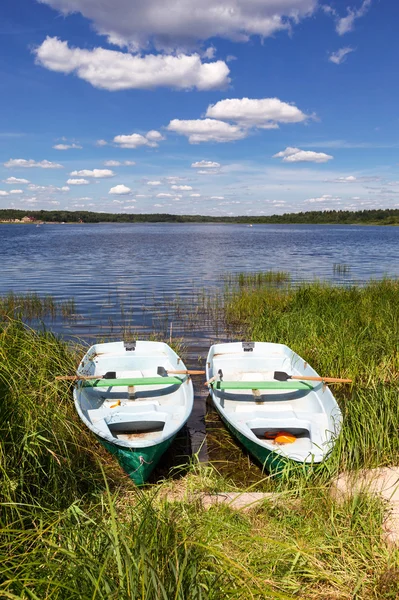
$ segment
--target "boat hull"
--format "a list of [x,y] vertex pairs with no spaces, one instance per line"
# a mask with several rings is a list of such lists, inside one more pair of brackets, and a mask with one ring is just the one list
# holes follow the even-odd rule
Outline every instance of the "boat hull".
[[96,436],[98,440],[107,451],[115,457],[122,468],[133,481],[138,486],[145,484],[164,453],[166,452],[174,440],[175,436],[154,446],[142,448],[123,448],[111,443],[100,437]]

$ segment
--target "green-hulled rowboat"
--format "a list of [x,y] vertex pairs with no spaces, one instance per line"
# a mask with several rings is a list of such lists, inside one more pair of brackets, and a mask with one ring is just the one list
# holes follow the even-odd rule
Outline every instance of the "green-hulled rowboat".
[[[321,463],[331,451],[341,428],[342,416],[335,398],[323,381],[306,381],[307,376],[318,378],[317,373],[299,356],[285,345],[259,342],[236,342],[211,346],[207,359],[207,379],[214,404],[230,431],[262,465],[264,470],[271,472],[279,472],[289,460],[299,463]],[[275,380],[280,375],[287,375],[286,380]]]
[[146,481],[162,455],[170,445],[178,432],[186,422],[191,412],[193,404],[193,386],[188,374],[168,375],[168,371],[186,371],[185,366],[179,357],[167,344],[159,342],[136,341],[131,343],[117,342],[93,345],[82,359],[77,371],[79,378],[74,391],[74,401],[79,416],[107,450],[117,458],[118,462],[136,484],[141,485]]

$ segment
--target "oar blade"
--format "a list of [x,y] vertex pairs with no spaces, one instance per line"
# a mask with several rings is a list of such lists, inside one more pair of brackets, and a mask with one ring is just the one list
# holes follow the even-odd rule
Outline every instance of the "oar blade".
[[286,381],[291,378],[288,374],[284,372],[283,372],[278,371],[274,372],[274,379],[278,381]]

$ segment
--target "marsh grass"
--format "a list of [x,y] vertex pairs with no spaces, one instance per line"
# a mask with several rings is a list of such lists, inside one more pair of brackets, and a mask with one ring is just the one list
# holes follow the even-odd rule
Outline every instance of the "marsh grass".
[[14,319],[22,319],[29,321],[47,318],[54,319],[58,316],[62,316],[64,319],[71,318],[76,312],[75,300],[71,299],[60,301],[56,301],[53,296],[40,296],[34,293],[21,294],[9,293],[0,297],[0,316],[3,318],[7,316]]
[[248,272],[230,273],[224,276],[224,281],[226,286],[238,286],[239,288],[250,287],[258,287],[268,285],[277,285],[286,284],[291,281],[290,273],[283,271],[263,271],[258,272]]
[[[291,468],[278,479],[266,477],[234,441],[211,412],[208,416],[211,463],[201,466],[195,457],[166,479],[138,491],[75,416],[70,385],[54,381],[55,375],[73,372],[84,349],[68,346],[50,333],[30,330],[21,322],[5,318],[0,327],[0,597],[31,599],[199,600],[300,598],[310,600],[393,599],[399,596],[399,555],[387,549],[380,534],[385,508],[379,501],[360,495],[344,503],[336,503],[329,494],[331,480],[339,470],[398,464],[399,283],[386,280],[361,287],[340,288],[317,283],[282,289],[268,286],[230,290],[217,299],[217,310],[204,297],[203,310],[214,310],[234,332],[239,326],[245,338],[286,343],[312,364],[321,374],[353,377],[354,385],[333,387],[344,416],[344,428],[330,459],[318,469]],[[206,511],[187,494],[199,491],[228,491],[262,490],[279,494],[248,513],[239,513],[223,505]],[[238,480],[231,466],[246,474]]]

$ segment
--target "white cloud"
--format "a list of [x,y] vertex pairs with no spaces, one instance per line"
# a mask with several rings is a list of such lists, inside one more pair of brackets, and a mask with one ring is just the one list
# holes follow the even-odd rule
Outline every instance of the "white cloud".
[[114,137],[113,142],[117,144],[122,148],[135,149],[142,146],[157,147],[159,142],[165,139],[160,133],[154,130],[151,130],[145,135],[135,133],[127,135],[118,135]]
[[23,190],[19,189],[13,189],[8,193],[13,194],[20,194],[24,193]]
[[78,144],[74,143],[70,144],[58,144],[52,147],[55,148],[53,149],[64,151],[70,149],[82,149],[82,146]]
[[4,166],[8,168],[21,168],[19,167],[28,168],[32,168],[36,167],[46,169],[52,169],[65,168],[60,164],[51,162],[47,160],[43,160],[38,162],[32,159],[11,159],[5,163],[4,162]]
[[338,65],[345,61],[347,55],[355,50],[351,47],[344,47],[335,52],[330,54],[329,59],[329,61],[334,63]]
[[73,171],[69,174],[72,176],[84,177],[101,178],[108,178],[113,177],[116,175],[115,174],[112,170],[108,169],[94,169],[92,170],[79,170]]
[[159,193],[155,196],[158,198],[170,198],[174,197],[174,195],[169,193]]
[[20,184],[28,184],[30,183],[29,180],[21,178],[11,177],[6,178],[8,179],[3,180],[3,182],[11,185]]
[[165,139],[160,132],[159,132],[155,130],[151,130],[146,134],[146,138],[149,140],[153,142],[157,142],[161,141]]
[[244,98],[240,99],[227,99],[219,101],[214,105],[209,105],[205,116],[221,120],[229,120],[237,122],[241,127],[257,127],[266,129],[277,128],[279,123],[297,123],[305,121],[310,118],[294,105],[283,102],[277,98],[269,98],[257,99]]
[[147,181],[147,185],[152,186],[158,186],[162,184],[162,182],[160,181]]
[[104,161],[103,165],[109,167],[128,166],[133,166],[137,164],[133,161],[130,161],[126,160],[126,161],[108,160],[109,161]]
[[219,120],[207,118],[206,119],[186,120],[173,119],[167,127],[168,130],[183,135],[187,136],[190,143],[195,144],[203,142],[227,142],[242,139],[247,136],[247,132],[239,127]]
[[194,194],[190,194],[190,197],[194,198],[198,198],[201,197],[201,194],[197,193],[192,193]]
[[210,168],[215,169],[220,168],[221,165],[217,162],[209,161],[205,160],[201,160],[193,163],[191,165],[192,168],[202,168],[202,169],[206,168],[206,169]]
[[10,193],[4,190],[0,190],[0,196],[8,196],[9,194]]
[[222,196],[211,196],[210,199],[219,200],[224,200],[224,197]]
[[176,0],[169,2],[162,0],[105,0],[94,2],[90,0],[38,0],[65,14],[78,12],[93,22],[95,29],[101,34],[107,36],[110,43],[121,46],[127,46],[134,50],[147,47],[150,42],[159,49],[168,50],[194,46],[197,42],[216,37],[220,37],[237,42],[247,42],[252,36],[267,37],[281,30],[289,31],[302,19],[313,14],[318,4],[316,0],[224,0],[222,5],[216,0],[204,0],[199,3]]
[[73,178],[72,179],[68,179],[66,183],[69,185],[86,185],[90,183],[89,181],[83,178],[77,178],[79,179]]
[[275,158],[282,158],[284,163],[285,162],[293,163],[298,162],[307,162],[324,163],[334,158],[332,156],[322,152],[306,151],[298,148],[288,147],[283,151],[279,152],[272,157]]
[[334,180],[334,182],[339,183],[353,183],[357,181],[357,179],[356,177],[351,175],[351,176],[342,177],[338,177],[338,178]]
[[109,190],[109,194],[114,195],[123,195],[131,193],[132,191],[131,189],[123,184],[119,184],[114,187],[113,187]]
[[141,56],[100,48],[89,50],[69,47],[67,42],[60,40],[56,37],[48,37],[41,45],[34,50],[36,57],[36,63],[50,70],[67,74],[75,73],[78,77],[88,82],[95,87],[111,91],[131,89],[153,89],[159,87],[169,87],[182,90],[195,88],[200,91],[225,88],[229,82],[229,68],[225,62],[220,60],[210,63],[203,63],[199,54],[156,55],[152,54]]
[[108,145],[108,142],[107,141],[103,139],[100,139],[96,141],[96,145],[100,147]]
[[338,202],[342,199],[338,197],[333,197],[332,195],[326,194],[320,197],[312,198],[310,198],[304,201],[306,203],[315,203],[334,202]]
[[173,185],[170,187],[174,190],[185,191],[191,191],[193,188],[191,186],[187,185]]
[[65,192],[70,191],[70,188],[67,186],[62,186],[61,189],[61,191]]
[[359,9],[353,9],[347,6],[347,13],[346,17],[340,18],[337,19],[336,28],[337,34],[342,35],[353,30],[355,20],[365,15],[371,5],[371,0],[364,0],[362,4]]

